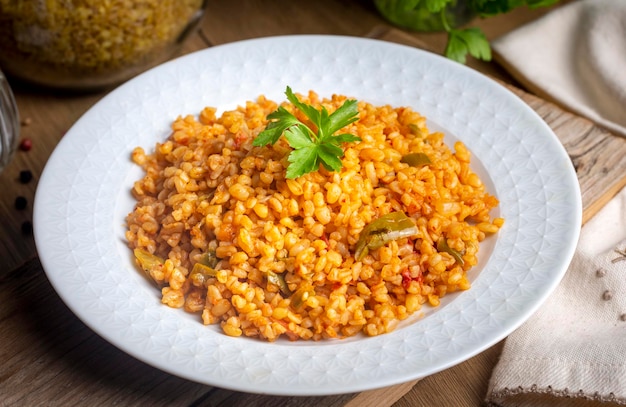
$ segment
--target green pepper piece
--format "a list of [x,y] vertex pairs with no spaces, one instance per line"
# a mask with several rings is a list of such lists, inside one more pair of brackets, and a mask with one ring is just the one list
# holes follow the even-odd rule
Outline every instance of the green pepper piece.
[[198,262],[202,264],[211,268],[215,268],[219,260],[216,256],[215,251],[213,250],[208,250],[208,251],[202,254]]
[[368,254],[370,250],[378,249],[388,242],[415,235],[418,233],[418,229],[412,220],[404,212],[392,212],[382,216],[368,224],[362,231],[356,244],[355,251],[355,259],[358,261],[362,260]]
[[163,267],[165,261],[162,258],[152,254],[145,250],[140,248],[135,248],[133,252],[138,264],[148,277],[156,283],[161,284],[153,278],[151,272],[152,271]]
[[424,153],[413,153],[405,155],[401,158],[401,162],[410,165],[408,166],[416,167],[431,164],[432,162],[428,156]]
[[208,279],[216,276],[216,270],[202,263],[198,262],[195,263],[189,276],[189,279],[197,286],[206,286]]
[[267,271],[266,275],[267,281],[279,287],[279,289],[284,298],[291,297],[292,293],[284,279],[284,275],[276,273],[272,271]]
[[314,289],[311,285],[307,283],[300,288],[291,296],[291,300],[290,305],[296,310],[303,306],[306,301],[311,295],[315,295]]
[[440,252],[445,252],[451,255],[459,265],[463,266],[464,264],[464,260],[462,257],[462,253],[448,246],[446,238],[441,237],[437,243],[437,250]]
[[412,123],[408,124],[409,129],[411,133],[411,134],[415,135],[419,135],[420,134],[420,130],[418,126],[416,124]]

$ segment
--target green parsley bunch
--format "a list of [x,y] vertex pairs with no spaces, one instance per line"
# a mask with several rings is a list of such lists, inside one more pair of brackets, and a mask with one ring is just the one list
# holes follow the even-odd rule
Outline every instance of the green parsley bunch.
[[474,27],[462,29],[453,27],[447,16],[446,8],[456,6],[458,2],[465,2],[466,7],[476,15],[485,18],[509,12],[518,7],[526,6],[532,9],[549,6],[557,3],[560,0],[375,0],[376,5],[381,12],[389,17],[414,10],[427,10],[430,14],[439,16],[441,20],[441,25],[448,34],[448,41],[444,53],[446,57],[461,63],[465,63],[467,54],[475,58],[487,61],[491,60],[491,49],[488,41],[481,29]]

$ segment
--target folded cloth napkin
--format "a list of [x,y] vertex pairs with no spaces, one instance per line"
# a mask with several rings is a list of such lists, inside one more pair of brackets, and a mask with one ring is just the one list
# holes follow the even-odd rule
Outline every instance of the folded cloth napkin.
[[626,136],[626,0],[579,0],[557,8],[544,16],[497,39],[492,42],[494,57],[501,64],[518,80],[531,91],[599,124],[615,133]]
[[486,401],[491,406],[537,407],[542,406],[593,406],[602,401],[626,406],[626,189],[624,189],[583,226],[576,253],[562,282],[537,313],[506,339],[501,357],[492,374]]

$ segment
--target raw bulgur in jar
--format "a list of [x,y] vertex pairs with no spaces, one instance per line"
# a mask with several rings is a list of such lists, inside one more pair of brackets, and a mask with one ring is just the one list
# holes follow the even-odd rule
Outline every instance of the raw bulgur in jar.
[[197,26],[205,7],[203,0],[0,0],[0,65],[7,74],[30,82],[55,88],[96,89],[118,84],[147,69],[172,57],[189,34]]
[[[317,340],[348,337],[359,334],[374,336],[390,332],[402,321],[426,306],[436,307],[447,294],[471,288],[467,272],[478,263],[480,241],[499,230],[505,220],[489,215],[499,203],[470,166],[471,152],[459,141],[449,149],[441,132],[429,132],[424,116],[406,107],[377,106],[358,101],[359,119],[340,131],[358,136],[362,141],[346,144],[342,170],[334,173],[323,168],[290,180],[285,176],[290,148],[283,137],[271,146],[255,147],[251,142],[267,124],[266,116],[277,108],[277,104],[263,97],[217,116],[216,109],[207,107],[197,116],[182,116],[173,121],[171,136],[146,152],[142,146],[133,150],[131,159],[145,170],[145,176],[133,184],[132,192],[137,201],[134,209],[127,217],[127,239],[139,265],[160,291],[154,291],[165,305],[196,314],[205,325],[218,324],[226,335],[252,337],[273,341],[283,336],[291,340]],[[404,233],[360,255],[357,249],[365,233],[395,231],[400,223]],[[312,91],[299,100],[334,112],[347,98],[338,94],[324,100]],[[283,106],[306,122],[306,118],[286,101]],[[369,227],[383,221],[381,228]]]

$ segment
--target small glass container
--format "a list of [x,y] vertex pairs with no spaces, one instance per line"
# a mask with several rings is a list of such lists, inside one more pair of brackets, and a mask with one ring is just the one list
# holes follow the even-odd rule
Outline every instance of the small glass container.
[[17,1],[0,1],[0,66],[8,76],[53,88],[84,90],[97,90],[118,84],[174,56],[184,41],[197,26],[203,16],[207,0],[21,0]]
[[0,70],[0,173],[10,161],[17,147],[20,129],[20,123],[18,109],[11,89],[6,79]]

